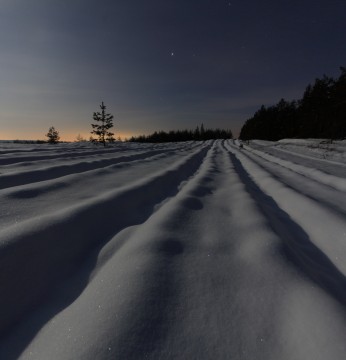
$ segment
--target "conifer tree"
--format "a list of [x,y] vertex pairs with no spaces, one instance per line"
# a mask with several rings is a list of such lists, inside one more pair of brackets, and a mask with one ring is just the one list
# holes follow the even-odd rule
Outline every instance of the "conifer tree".
[[93,117],[93,119],[98,122],[95,124],[91,124],[93,128],[92,134],[96,135],[99,138],[95,139],[91,137],[91,141],[95,142],[99,142],[106,146],[106,142],[113,142],[114,140],[114,136],[113,138],[114,133],[110,132],[109,129],[113,127],[113,115],[106,113],[106,107],[102,101],[101,106],[100,104],[101,112],[94,112]]
[[202,122],[200,129],[200,138],[201,140],[205,140],[205,132],[204,125]]
[[47,134],[46,135],[48,138],[47,142],[53,144],[59,143],[58,142],[60,138],[59,133],[53,126],[51,127],[50,127]]

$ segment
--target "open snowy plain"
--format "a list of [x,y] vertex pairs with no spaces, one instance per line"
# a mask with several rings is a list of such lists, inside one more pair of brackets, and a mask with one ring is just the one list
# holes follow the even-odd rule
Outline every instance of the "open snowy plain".
[[70,360],[143,359],[228,360],[341,360],[346,358],[346,142],[323,143],[317,140],[285,140],[278,142],[252,141],[241,149],[235,140],[156,144],[118,143],[106,148],[92,146],[87,143],[50,145],[28,145],[0,143],[0,359]]

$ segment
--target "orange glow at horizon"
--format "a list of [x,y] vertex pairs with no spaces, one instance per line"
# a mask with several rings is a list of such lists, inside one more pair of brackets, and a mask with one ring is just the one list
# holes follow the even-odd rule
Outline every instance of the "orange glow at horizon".
[[[17,133],[10,132],[6,132],[0,131],[0,140],[47,140],[44,134],[35,132],[15,132]],[[60,137],[60,141],[74,142],[77,141],[78,136],[88,141],[91,135],[90,133],[67,133],[59,132]],[[117,141],[120,136],[122,141],[130,138],[134,136],[142,135],[142,133],[133,131],[135,132],[116,132],[114,136]]]
[[[89,140],[91,135],[91,133],[76,133],[78,134],[72,133],[74,134],[60,134],[61,138],[60,140],[63,141],[69,141],[74,142],[72,141],[77,141],[77,136],[79,136],[83,138],[84,139]],[[141,134],[134,132],[116,132],[114,135],[114,137],[117,141],[119,138],[120,137],[122,141],[123,141],[132,137],[133,136],[137,136]]]

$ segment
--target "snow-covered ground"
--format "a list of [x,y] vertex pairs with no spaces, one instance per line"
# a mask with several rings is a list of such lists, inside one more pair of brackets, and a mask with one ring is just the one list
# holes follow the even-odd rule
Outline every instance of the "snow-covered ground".
[[346,142],[325,143],[320,140],[283,140],[279,142],[252,141],[240,148],[237,140],[155,144],[118,143],[108,149],[87,144],[31,145],[0,143],[0,359],[70,360],[155,359],[343,360],[346,356]]

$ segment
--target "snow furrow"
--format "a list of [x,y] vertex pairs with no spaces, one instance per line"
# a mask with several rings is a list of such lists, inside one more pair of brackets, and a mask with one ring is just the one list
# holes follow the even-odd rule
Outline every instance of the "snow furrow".
[[250,147],[246,146],[246,149],[257,156],[267,161],[286,168],[297,173],[305,176],[314,180],[318,182],[332,187],[340,191],[346,191],[346,179],[331,175],[324,172],[315,168],[311,168],[294,163],[290,161],[281,159],[272,155],[253,149]]
[[242,152],[244,156],[255,162],[272,177],[278,179],[287,186],[299,192],[309,198],[320,203],[327,207],[332,211],[342,216],[346,216],[346,198],[343,192],[316,179],[303,175],[274,161],[269,161],[246,150]]
[[[17,150],[16,152],[11,150],[0,152],[0,165],[11,165],[15,166],[23,162],[27,163],[40,164],[43,160],[56,161],[63,160],[68,161],[72,158],[73,159],[80,158],[78,159],[88,158],[109,156],[113,154],[117,155],[117,154],[125,151],[129,153],[129,147],[120,143],[111,147],[103,148],[92,148],[85,146],[86,147],[76,144],[70,144],[71,146],[62,150],[58,147],[56,148],[52,145],[43,145],[30,149]],[[165,150],[163,151],[175,150],[186,147],[188,143],[181,143],[177,144],[169,144],[169,146],[163,147],[158,145],[154,146],[146,144],[142,148],[138,147],[132,149],[132,151],[138,152],[142,150],[152,151],[153,150]]]
[[161,150],[153,150],[148,152],[143,152],[131,155],[120,156],[113,158],[85,161],[75,161],[69,164],[46,166],[40,169],[21,171],[17,171],[7,174],[0,175],[0,189],[23,185],[29,183],[44,181],[73,174],[86,172],[92,170],[103,168],[125,162],[145,159],[159,154],[166,153]]
[[168,197],[174,196],[180,183],[192,175],[199,167],[209,147],[205,146],[190,154],[171,166],[162,170],[160,174],[146,178],[119,190],[112,190],[96,199],[80,202],[68,209],[58,210],[55,214],[45,215],[39,218],[23,222],[18,226],[12,226],[0,232],[0,285],[3,294],[8,294],[0,298],[0,333],[5,332],[11,324],[15,324],[23,315],[37,303],[47,290],[77,268],[85,255],[94,247],[105,242],[114,234],[126,227],[137,224],[145,220],[152,212],[156,204],[161,202]]
[[110,148],[102,150],[90,150],[79,151],[72,149],[68,152],[67,150],[62,153],[57,151],[40,151],[38,154],[36,149],[31,152],[23,154],[10,153],[5,156],[1,155],[0,158],[0,165],[17,165],[24,162],[36,163],[40,163],[44,160],[53,161],[57,161],[62,160],[69,161],[70,158],[77,158],[82,159],[88,157],[92,157],[110,155],[124,151],[117,148]]
[[[332,269],[333,265],[341,274],[340,280],[346,275],[346,222],[344,218],[325,209],[321,204],[310,199],[302,195],[298,190],[294,190],[283,184],[280,180],[274,178],[253,160],[251,160],[240,151],[229,145],[226,145],[230,152],[234,154],[240,165],[246,172],[253,183],[274,201],[277,206],[281,209],[297,224],[301,227],[305,234],[305,240],[299,237],[294,242],[294,235],[289,243],[302,258],[302,262],[306,261],[305,266],[316,265],[318,269],[310,268],[311,272],[316,271],[317,279],[319,275],[323,275],[323,263],[330,269],[337,273]],[[322,255],[315,259],[316,252],[308,253],[312,249],[308,242],[310,242],[327,257],[324,260]],[[341,289],[342,295],[346,304],[346,297]],[[316,222],[316,219],[323,219],[323,222]],[[329,273],[325,271],[327,278]],[[318,267],[322,265],[322,270]],[[333,283],[333,278],[329,280]],[[292,229],[288,228],[288,232]]]
[[[153,156],[142,159],[132,159],[128,162],[122,162],[112,165],[91,170],[81,173],[76,173],[48,180],[7,188],[0,190],[0,227],[5,227],[36,216],[41,216],[43,203],[45,208],[45,214],[56,211],[57,208],[69,207],[82,200],[90,199],[104,192],[108,192],[110,188],[119,188],[124,186],[128,186],[139,179],[147,176],[151,176],[177,161],[191,152],[191,148],[186,150],[172,151],[164,151]],[[94,188],[97,183],[97,189]]]
[[[345,157],[337,155],[344,155],[343,151],[335,151],[332,149],[328,150],[319,148],[318,141],[316,140],[291,140],[290,141],[286,140],[282,140],[278,142],[267,142],[263,145],[261,141],[251,141],[249,145],[244,146],[244,148],[255,149],[283,160],[287,160],[293,163],[303,165],[308,168],[323,169],[323,172],[335,176],[345,178],[346,176],[346,168]],[[344,145],[340,145],[341,150],[346,143]],[[308,144],[311,142],[316,145]]]
[[[191,150],[185,151],[165,152],[143,159],[139,159],[115,164],[107,167],[91,170],[81,173],[72,174],[53,179],[0,190],[0,227],[4,228],[15,224],[19,225],[22,221],[42,216],[42,206],[44,206],[44,213],[47,214],[70,207],[78,202],[94,198],[103,193],[108,192],[110,188],[119,189],[125,186],[129,186],[137,181],[141,178],[154,175],[187,155]],[[97,183],[97,189],[94,188]]]

